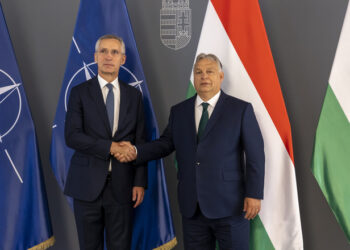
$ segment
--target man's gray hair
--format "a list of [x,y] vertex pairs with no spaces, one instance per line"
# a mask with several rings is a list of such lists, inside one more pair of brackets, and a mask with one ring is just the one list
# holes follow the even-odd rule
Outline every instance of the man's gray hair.
[[222,64],[218,57],[216,55],[212,54],[209,54],[201,53],[196,57],[195,66],[200,60],[204,59],[208,59],[213,61],[217,63],[219,70],[220,71],[222,71]]
[[95,45],[95,52],[98,52],[98,49],[101,41],[107,39],[114,39],[120,42],[121,44],[121,53],[124,54],[125,54],[125,44],[122,38],[112,34],[108,34],[101,36],[97,41]]

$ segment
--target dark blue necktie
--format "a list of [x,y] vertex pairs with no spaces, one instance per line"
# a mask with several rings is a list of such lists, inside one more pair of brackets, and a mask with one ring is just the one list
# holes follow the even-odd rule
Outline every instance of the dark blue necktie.
[[114,116],[114,100],[113,85],[110,83],[109,83],[105,85],[108,87],[109,91],[107,95],[106,102],[106,107],[108,115],[110,126],[110,127],[113,133]]

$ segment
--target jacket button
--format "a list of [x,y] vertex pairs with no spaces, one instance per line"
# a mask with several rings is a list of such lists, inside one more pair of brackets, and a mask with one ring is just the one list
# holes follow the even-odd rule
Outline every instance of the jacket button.
[[200,165],[200,162],[196,162],[197,167],[201,166]]

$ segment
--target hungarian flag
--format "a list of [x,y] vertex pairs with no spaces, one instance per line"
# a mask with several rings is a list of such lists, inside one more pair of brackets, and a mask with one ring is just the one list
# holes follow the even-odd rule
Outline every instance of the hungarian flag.
[[345,233],[350,243],[350,190],[349,186],[350,166],[350,101],[348,96],[350,91],[350,11],[348,7],[342,29],[335,57],[332,68],[328,86],[317,128],[312,165],[312,171],[337,220]]
[[[258,0],[211,0],[208,4],[196,55],[203,53],[212,53],[218,56],[222,62],[225,75],[222,88],[228,94],[252,103],[264,140],[266,161],[264,198],[261,211],[251,224],[251,233],[250,248],[256,250],[268,250],[272,249],[281,250],[303,250],[303,243],[298,200],[290,125],[268,41],[259,5]],[[188,96],[195,94],[192,82],[189,88]]]

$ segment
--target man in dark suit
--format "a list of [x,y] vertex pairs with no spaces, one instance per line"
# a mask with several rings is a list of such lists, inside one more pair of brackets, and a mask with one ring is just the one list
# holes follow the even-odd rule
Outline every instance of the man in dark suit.
[[136,207],[142,202],[144,195],[144,190],[147,184],[147,170],[144,164],[131,167],[119,161],[110,154],[119,150],[118,141],[127,141],[138,144],[144,142],[144,118],[141,92],[119,81],[118,76],[120,66],[124,64],[126,59],[125,52],[125,44],[121,38],[113,35],[105,35],[98,39],[95,50],[95,58],[98,68],[98,76],[87,81],[73,88],[70,95],[65,126],[65,137],[67,145],[75,150],[67,177],[65,188],[65,194],[74,198],[74,212],[77,226],[80,248],[82,250],[92,250],[103,249],[104,231],[106,236],[107,249],[118,250],[131,248],[132,222],[132,207]]
[[220,250],[232,249],[239,250],[249,250],[249,220],[253,218],[258,214],[263,196],[264,176],[264,148],[262,136],[251,104],[228,95],[220,89],[224,76],[219,58],[212,54],[201,54],[197,57],[194,69],[194,85],[197,95],[172,107],[168,124],[163,134],[158,140],[142,145],[136,145],[136,150],[125,143],[125,152],[116,154],[121,161],[126,161],[135,158],[137,153],[137,162],[144,162],[166,156],[176,149],[176,157],[178,165],[178,198],[183,220],[183,229],[185,249],[192,250],[215,249],[215,241],[218,241]]

